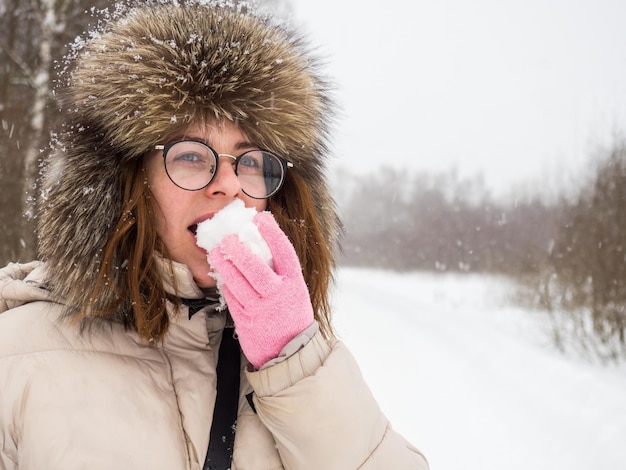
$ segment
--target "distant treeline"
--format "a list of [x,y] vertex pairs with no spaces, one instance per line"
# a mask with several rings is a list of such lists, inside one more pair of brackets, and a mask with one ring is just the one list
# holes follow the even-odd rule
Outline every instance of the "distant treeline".
[[387,168],[372,175],[357,177],[342,174],[341,181],[350,180],[351,193],[342,195],[338,203],[347,233],[341,260],[345,265],[378,267],[399,270],[412,270],[478,272],[501,273],[515,275],[533,272],[544,262],[554,242],[555,230],[563,219],[564,207],[560,204],[548,205],[539,198],[501,201],[493,200],[481,180],[459,180],[455,173],[436,175],[425,173],[408,174],[404,171]]
[[549,312],[552,316],[555,342],[564,349],[573,344],[595,357],[626,358],[626,145],[620,142],[600,156],[589,172],[589,177],[576,196],[553,198],[549,204],[537,196],[498,201],[491,197],[480,180],[460,180],[454,173],[436,176],[420,173],[411,175],[399,170],[385,169],[368,176],[353,177],[342,173],[340,178],[347,190],[338,198],[346,232],[341,260],[344,265],[378,267],[387,269],[499,273],[515,278],[527,289],[524,301]]

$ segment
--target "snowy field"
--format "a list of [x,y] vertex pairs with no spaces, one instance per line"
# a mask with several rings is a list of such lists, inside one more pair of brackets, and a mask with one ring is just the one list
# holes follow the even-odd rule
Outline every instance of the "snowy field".
[[502,279],[469,275],[402,274],[364,269],[342,268],[338,274],[334,300],[335,323],[340,336],[352,349],[371,388],[394,427],[425,453],[433,470],[621,470],[626,469],[626,367],[593,365],[579,358],[564,356],[552,347],[543,315],[515,308],[508,299],[512,287]]

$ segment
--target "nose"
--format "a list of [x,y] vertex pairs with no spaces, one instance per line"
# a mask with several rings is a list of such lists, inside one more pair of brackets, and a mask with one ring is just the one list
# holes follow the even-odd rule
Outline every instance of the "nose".
[[219,160],[217,167],[217,170],[210,184],[205,188],[205,192],[213,196],[218,196],[237,197],[241,192],[241,184],[235,172],[234,157],[222,154],[218,156]]

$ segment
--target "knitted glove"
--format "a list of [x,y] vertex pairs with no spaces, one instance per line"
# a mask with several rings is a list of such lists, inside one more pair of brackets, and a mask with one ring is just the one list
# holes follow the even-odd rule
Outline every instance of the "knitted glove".
[[254,216],[254,221],[272,253],[273,269],[257,256],[235,235],[227,235],[209,254],[209,262],[222,281],[220,288],[235,324],[235,328],[244,353],[253,366],[258,369],[270,360],[278,356],[288,342],[313,324],[314,317],[308,289],[305,283],[298,257],[291,243],[269,212],[261,212]]

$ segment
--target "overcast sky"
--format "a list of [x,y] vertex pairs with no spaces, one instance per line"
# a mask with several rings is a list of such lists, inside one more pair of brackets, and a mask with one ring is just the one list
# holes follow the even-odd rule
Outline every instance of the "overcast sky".
[[617,134],[626,135],[626,0],[363,0],[351,2],[336,0],[290,0],[295,22],[303,27],[329,62],[329,71],[337,85],[337,98],[343,110],[335,141],[338,164],[368,172],[384,163],[418,170],[445,171],[455,166],[463,176],[483,172],[488,185],[496,192],[535,181],[551,185],[578,174],[596,148],[609,145]]

